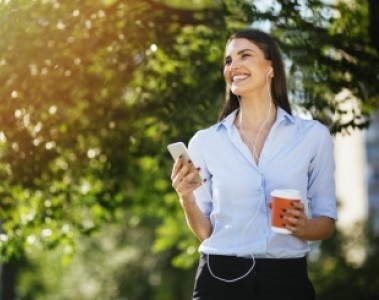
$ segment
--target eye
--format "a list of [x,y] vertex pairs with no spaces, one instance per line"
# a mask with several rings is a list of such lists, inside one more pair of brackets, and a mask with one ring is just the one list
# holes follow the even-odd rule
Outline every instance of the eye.
[[231,64],[232,60],[230,58],[226,58],[224,62],[225,66],[229,66]]
[[251,56],[250,54],[245,53],[240,56],[243,58],[243,59]]

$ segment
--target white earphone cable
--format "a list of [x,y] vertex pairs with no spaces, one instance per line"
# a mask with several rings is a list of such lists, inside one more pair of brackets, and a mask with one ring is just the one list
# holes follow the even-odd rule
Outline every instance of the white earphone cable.
[[[267,122],[270,116],[272,107],[272,100],[270,86],[268,83],[269,103],[269,109],[268,113],[255,138],[253,144],[252,142],[245,132],[242,125],[242,107],[240,103],[240,109],[239,122],[240,128],[242,133],[252,146],[253,148],[253,157],[257,156],[257,161],[259,160],[259,156],[256,152],[256,143],[259,136],[264,126]],[[248,276],[252,271],[256,265],[256,261],[253,252],[250,253],[252,260],[252,264],[250,267],[245,273],[238,277],[230,279],[223,278],[215,274],[212,269],[211,266],[209,253],[206,253],[206,261],[208,269],[212,277],[221,281],[228,283],[233,283],[238,281]],[[255,220],[258,215],[261,208],[262,202],[264,202],[264,196],[264,195],[260,198],[258,207],[254,215],[244,228],[240,236],[240,240],[243,245],[245,234],[247,230],[251,223]],[[207,241],[210,248],[210,246],[212,237],[212,233]],[[208,196],[212,199],[212,198],[208,190],[204,187]],[[239,102],[241,101],[238,95],[237,98]],[[215,231],[215,228],[212,230]],[[216,227],[216,221],[215,224]]]

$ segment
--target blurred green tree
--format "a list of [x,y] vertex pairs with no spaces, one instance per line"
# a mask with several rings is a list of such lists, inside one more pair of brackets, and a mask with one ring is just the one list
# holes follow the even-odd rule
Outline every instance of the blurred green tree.
[[352,129],[363,129],[369,125],[369,117],[373,110],[377,109],[379,101],[378,84],[379,53],[377,28],[379,28],[379,22],[376,16],[378,12],[378,6],[377,1],[335,1],[329,2],[314,0],[307,1],[277,1],[277,6],[272,6],[268,13],[268,17],[274,24],[272,30],[273,34],[277,37],[288,64],[289,83],[293,104],[298,105],[301,111],[308,113],[328,125],[332,133],[348,132]]
[[[223,34],[224,21],[215,16],[226,14],[226,9],[222,7],[184,9],[166,6],[153,1],[2,1],[0,7],[2,44],[2,54],[0,60],[2,85],[0,92],[3,103],[0,109],[1,133],[1,156],[0,219],[3,223],[0,238],[1,260],[12,260],[4,266],[3,281],[10,300],[15,296],[10,274],[25,267],[25,257],[32,258],[33,254],[57,249],[63,262],[74,254],[79,241],[100,229],[104,223],[121,222],[126,217],[126,224],[138,224],[130,229],[142,238],[138,255],[149,253],[153,241],[142,234],[149,230],[152,237],[161,217],[178,214],[176,200],[169,186],[168,177],[170,160],[164,146],[175,136],[191,135],[194,120],[202,120],[204,116],[197,113],[191,121],[189,111],[196,107],[191,102],[194,82],[193,71],[197,68],[197,78],[208,76],[208,66],[220,62],[215,56],[222,54],[219,48],[207,55],[215,35],[209,26]],[[143,283],[139,286],[125,284],[129,296],[146,299],[150,293],[149,282],[132,275]],[[173,299],[182,292],[175,281],[180,278],[174,274],[182,271],[168,267],[174,275],[165,281],[167,294]],[[41,276],[39,285],[34,283],[29,290],[20,292],[25,297],[34,298],[48,289]],[[175,256],[176,250],[163,254],[166,261]],[[203,88],[196,100],[200,104],[206,92]],[[210,75],[208,88],[217,86],[221,81],[215,83]],[[144,256],[137,256],[136,265],[145,260]],[[130,231],[125,245],[133,241]],[[146,266],[142,275],[150,271]]]
[[[379,235],[373,231],[368,221],[361,224],[355,224],[354,228],[364,235],[353,232],[348,233],[337,230],[331,239],[325,241],[319,244],[318,255],[311,260],[310,267],[310,275],[318,292],[317,299],[328,300],[357,299],[368,300],[377,299],[379,295]],[[357,250],[361,246],[365,258],[362,262],[358,261],[349,253],[351,249]]]
[[[1,250],[4,257],[10,257],[34,244],[43,243],[52,247],[64,242],[70,252],[72,238],[78,234],[89,233],[104,222],[113,219],[118,208],[127,206],[140,210],[150,209],[144,204],[161,205],[162,192],[167,192],[166,169],[159,168],[165,157],[164,145],[169,137],[167,119],[183,120],[183,130],[192,120],[185,121],[186,109],[197,105],[179,97],[189,92],[193,79],[184,69],[193,62],[186,60],[211,44],[211,30],[204,26],[181,36],[182,26],[213,22],[216,29],[223,24],[211,15],[221,10],[207,9],[190,12],[172,8],[169,19],[165,14],[166,7],[152,1],[41,1],[15,1],[1,2],[1,80],[3,84],[0,91],[3,104],[0,109],[1,133],[1,207],[0,218],[2,222]],[[190,45],[188,36],[198,33],[199,44]],[[156,200],[148,188],[161,190]],[[174,116],[181,106],[183,112]],[[143,175],[147,169],[150,174]]]

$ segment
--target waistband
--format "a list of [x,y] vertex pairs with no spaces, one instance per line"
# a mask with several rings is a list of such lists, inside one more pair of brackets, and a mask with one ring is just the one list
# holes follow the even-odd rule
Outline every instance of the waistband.
[[[307,261],[306,257],[292,258],[251,258],[231,256],[219,255],[210,254],[209,259],[212,265],[215,264],[225,264],[229,265],[231,264],[237,267],[251,266],[255,260],[255,265],[254,269],[257,271],[266,271],[281,272],[292,271],[290,272],[299,271],[303,272],[307,270]],[[201,252],[201,259],[206,260],[208,255]]]

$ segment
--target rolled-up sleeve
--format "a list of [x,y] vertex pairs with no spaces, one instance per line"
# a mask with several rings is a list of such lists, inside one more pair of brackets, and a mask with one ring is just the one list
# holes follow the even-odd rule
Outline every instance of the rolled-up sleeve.
[[314,156],[309,166],[308,179],[309,186],[308,187],[308,199],[311,201],[312,217],[325,216],[337,220],[337,215],[334,174],[335,172],[334,149],[333,140],[327,128],[320,125],[317,136],[315,137],[318,141]]
[[194,193],[195,194],[196,202],[199,208],[206,217],[209,218],[212,210],[211,191],[211,181],[210,179],[211,175],[206,165],[203,153],[201,147],[202,144],[200,140],[200,133],[197,133],[190,141],[188,145],[188,150],[191,158],[193,162],[196,167],[200,167],[200,175],[205,181],[202,186],[196,189]]

